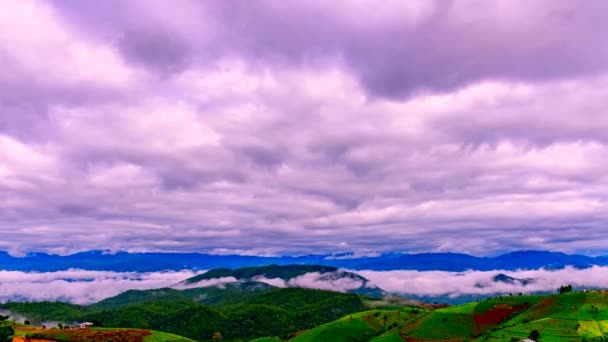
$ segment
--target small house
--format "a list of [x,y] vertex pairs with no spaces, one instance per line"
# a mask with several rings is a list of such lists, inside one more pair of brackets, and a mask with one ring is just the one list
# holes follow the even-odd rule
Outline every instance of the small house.
[[77,326],[81,329],[84,329],[91,328],[94,324],[90,322],[83,322],[85,323],[81,323]]

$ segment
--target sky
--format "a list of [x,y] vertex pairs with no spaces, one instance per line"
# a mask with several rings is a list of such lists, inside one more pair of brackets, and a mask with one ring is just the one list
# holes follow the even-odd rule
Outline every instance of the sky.
[[453,252],[488,255],[514,250],[537,249],[590,254],[608,254],[608,134],[608,45],[606,41],[608,2],[602,0],[576,1],[395,0],[305,1],[155,1],[2,0],[0,6],[0,249],[15,255],[36,252],[67,254],[85,250],[195,252],[220,254],[299,255],[312,253]]

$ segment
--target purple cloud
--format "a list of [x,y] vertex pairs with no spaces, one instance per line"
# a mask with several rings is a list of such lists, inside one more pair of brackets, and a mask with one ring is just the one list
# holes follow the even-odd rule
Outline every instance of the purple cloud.
[[0,242],[0,247],[18,255],[30,251],[65,253],[90,249],[144,251],[196,251],[249,254],[299,254],[315,252],[454,251],[485,254],[514,249],[550,249],[596,253],[605,253],[608,210],[606,203],[606,100],[608,93],[605,44],[601,44],[603,2],[536,1],[517,5],[510,2],[388,2],[380,8],[362,0],[339,6],[314,1],[288,4],[278,1],[230,2],[130,2],[6,1],[0,7],[0,60],[7,66],[0,76],[0,232],[13,238]]

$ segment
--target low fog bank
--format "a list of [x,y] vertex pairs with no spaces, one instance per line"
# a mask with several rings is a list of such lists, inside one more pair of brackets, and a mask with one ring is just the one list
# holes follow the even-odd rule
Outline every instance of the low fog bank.
[[305,274],[295,277],[286,282],[282,279],[278,278],[269,279],[264,277],[256,277],[254,280],[278,287],[296,287],[317,289],[341,292],[346,292],[362,288],[365,284],[361,280],[352,278],[347,276],[341,276],[340,272],[323,273],[315,272],[310,272]]
[[[522,293],[555,292],[561,285],[570,284],[577,288],[608,288],[608,267],[602,266],[595,266],[584,269],[577,269],[571,266],[558,270],[530,270],[508,271],[504,270],[482,271],[453,272],[439,271],[412,271],[408,270],[390,271],[358,271],[359,274],[368,279],[374,284],[390,293],[409,294],[420,296],[444,296],[455,297],[473,295],[513,294]],[[494,277],[499,274],[504,274],[510,277],[530,280],[525,285],[517,281],[510,283],[495,281]]]
[[[577,269],[570,266],[560,270],[544,270],[507,271],[503,270],[455,272],[437,271],[352,271],[370,280],[367,284],[358,279],[311,272],[292,279],[286,282],[282,279],[259,276],[253,279],[278,287],[296,287],[313,288],[345,292],[365,287],[369,288],[378,287],[389,293],[418,297],[475,298],[497,294],[520,293],[555,292],[560,285],[571,284],[576,288],[608,288],[608,267],[595,266],[587,269]],[[125,273],[101,271],[88,271],[72,269],[65,271],[40,273],[36,272],[0,271],[0,301],[65,301],[78,304],[88,304],[113,296],[130,289],[147,289],[167,287],[184,288],[213,286],[222,287],[227,283],[237,281],[231,277],[206,280],[195,284],[184,285],[183,281],[200,273],[191,270],[143,273],[131,272]],[[495,281],[495,277],[501,273],[510,277],[528,280],[525,284],[516,280],[511,283]]]
[[65,301],[77,304],[86,304],[93,303],[106,298],[114,296],[130,289],[149,289],[167,287],[185,279],[196,275],[197,272],[187,270],[181,271],[153,272],[148,273],[126,272],[90,271],[74,269],[64,271],[54,272],[38,272],[0,271],[0,302],[15,301]]
[[225,285],[231,283],[238,282],[237,278],[230,276],[232,277],[226,277],[207,279],[200,280],[194,283],[190,283],[183,281],[179,283],[172,286],[171,287],[178,290],[182,290],[194,288],[207,287],[212,287],[225,288]]

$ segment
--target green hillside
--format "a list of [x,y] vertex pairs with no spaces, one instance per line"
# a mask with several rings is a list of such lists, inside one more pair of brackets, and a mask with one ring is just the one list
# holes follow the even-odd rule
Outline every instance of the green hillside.
[[[226,341],[245,341],[266,336],[279,336],[286,338],[298,331],[333,321],[343,316],[365,310],[364,300],[358,295],[319,290],[295,288],[261,288],[257,290],[246,291],[233,288],[223,292],[216,288],[214,293],[205,293],[203,289],[193,289],[188,292],[163,289],[148,291],[128,291],[114,298],[88,306],[80,306],[57,302],[23,303],[12,303],[0,304],[0,308],[26,317],[36,324],[48,321],[71,323],[86,321],[96,322],[106,327],[121,328],[131,328],[164,331],[202,341],[209,341],[215,332],[220,332]],[[213,298],[214,305],[204,305],[199,303],[204,298]],[[234,293],[240,294],[233,298]]]
[[[425,310],[408,308],[400,310],[372,310],[346,316],[338,320],[315,328],[298,335],[289,341],[296,342],[307,342],[326,341],[347,342],[381,340],[392,341],[389,337],[399,330],[399,328],[416,317],[424,314]],[[404,340],[397,335],[399,341]]]
[[186,300],[205,305],[216,306],[239,303],[265,291],[269,291],[274,288],[268,284],[257,282],[241,282],[224,284],[222,288],[216,287],[204,287],[181,290],[166,288],[147,290],[130,290],[113,297],[105,299],[88,307],[89,310],[106,309],[114,309],[130,305],[143,303],[156,300]]
[[490,333],[483,341],[490,341],[495,342],[502,341],[509,342],[513,339],[518,339],[522,337],[527,337],[532,330],[539,331],[542,342],[599,341],[608,341],[608,312],[606,302],[607,291],[591,291],[589,292],[578,292],[539,298],[535,305],[518,316],[504,323],[499,330]]
[[594,291],[575,292],[545,296],[503,296],[451,307],[434,308],[429,305],[424,308],[404,305],[412,301],[384,298],[375,300],[361,295],[299,288],[273,288],[253,282],[228,284],[225,288],[198,288],[186,290],[162,289],[143,291],[128,291],[120,295],[89,306],[83,306],[54,302],[0,304],[0,308],[27,317],[35,322],[50,321],[70,323],[86,321],[96,322],[101,326],[137,330],[162,331],[201,341],[211,341],[214,334],[220,333],[223,341],[242,341],[271,342],[281,341],[304,342],[395,342],[399,341],[416,342],[515,342],[531,337],[540,342],[608,342],[608,291]]
[[[433,310],[402,308],[398,310],[373,310],[345,316],[338,320],[299,333],[289,342],[325,342],[329,341],[346,342],[429,342],[433,341],[450,342],[514,342],[533,337],[542,342],[608,342],[608,313],[607,300],[608,292],[598,291],[590,291],[547,296],[511,296],[499,297],[452,307]],[[534,331],[538,331],[538,336],[532,336]]]

